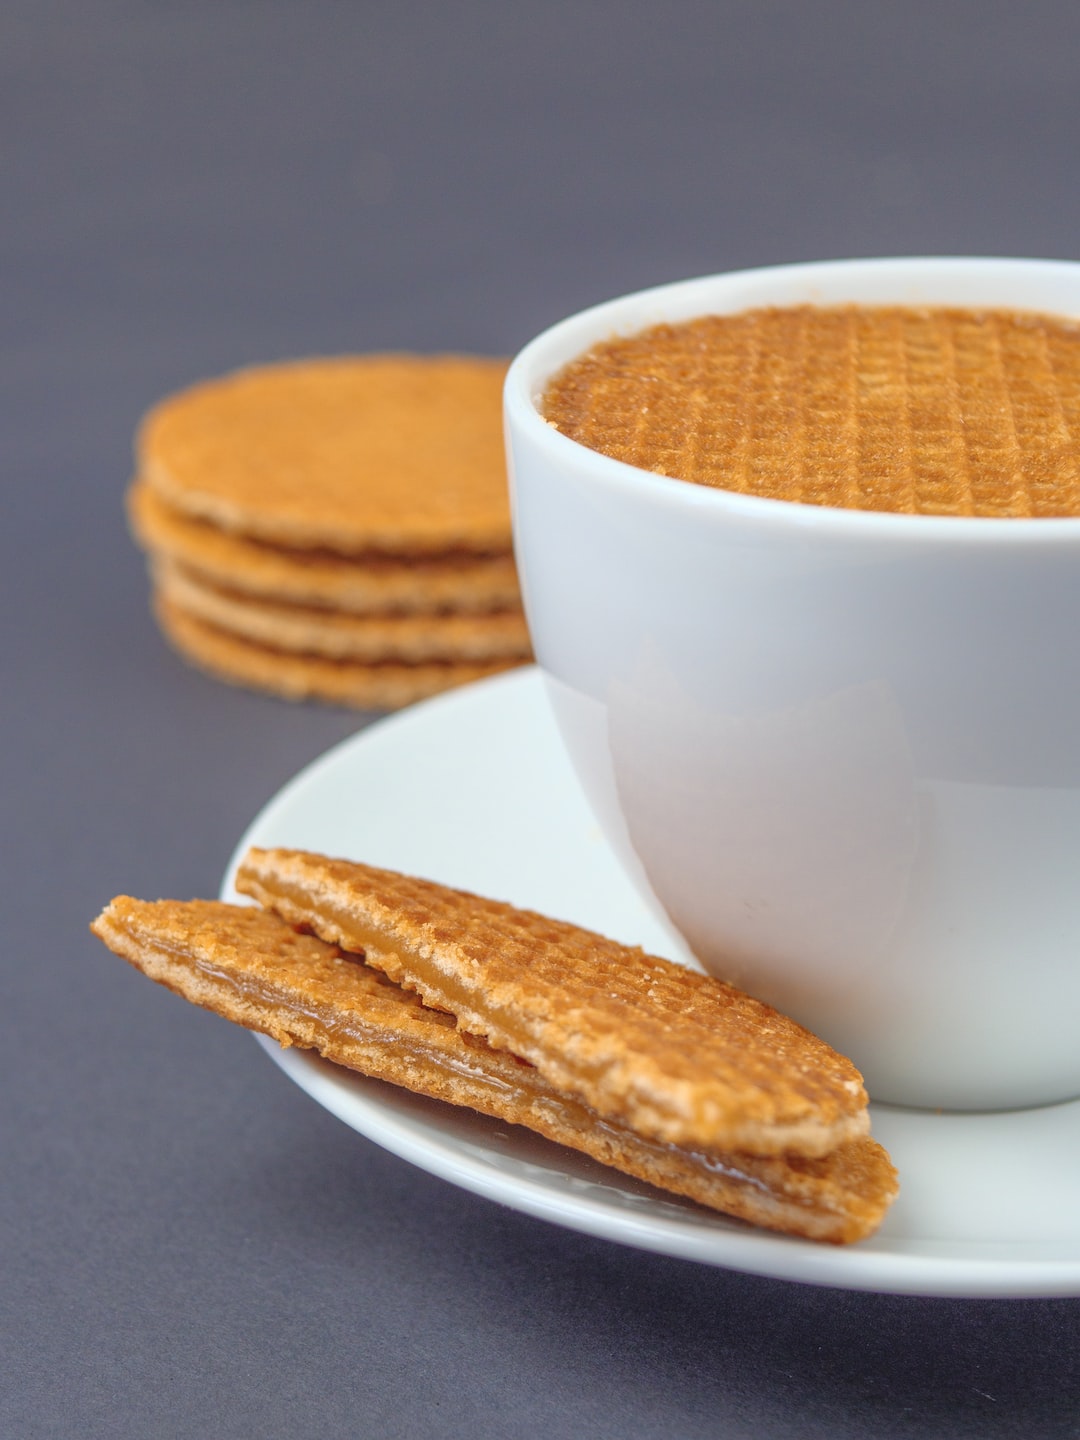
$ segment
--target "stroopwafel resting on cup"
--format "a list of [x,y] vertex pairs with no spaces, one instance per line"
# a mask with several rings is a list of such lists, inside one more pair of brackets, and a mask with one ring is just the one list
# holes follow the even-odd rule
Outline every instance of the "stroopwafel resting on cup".
[[[310,697],[364,707],[389,708],[530,658],[513,555],[499,403],[506,362],[478,357],[378,355],[312,359],[248,369],[197,385],[158,403],[141,423],[136,446],[137,475],[127,497],[131,532],[149,555],[161,628],[181,655],[220,678],[294,698]],[[418,673],[399,684],[388,672],[416,665]],[[380,667],[376,675],[357,674],[357,667]],[[327,671],[328,659],[346,668]]]
[[444,1102],[465,1106],[504,1122],[520,1124],[632,1176],[740,1219],[808,1238],[845,1244],[875,1230],[896,1191],[895,1172],[885,1152],[868,1135],[846,1142],[823,1157],[763,1156],[714,1148],[699,1150],[654,1141],[596,1112],[578,1098],[554,1087],[537,1068],[459,1028],[450,1013],[429,1007],[365,963],[363,956],[299,932],[271,911],[207,901],[142,902],[121,895],[107,906],[91,928],[115,953],[187,999],[284,1044],[312,1048],[331,1061]]
[[917,306],[801,305],[706,316],[604,341],[570,363],[548,383],[541,408],[548,422],[575,441],[641,469],[753,496],[847,509],[938,515],[1029,518],[1080,515],[1080,322],[1070,318],[1003,309]]

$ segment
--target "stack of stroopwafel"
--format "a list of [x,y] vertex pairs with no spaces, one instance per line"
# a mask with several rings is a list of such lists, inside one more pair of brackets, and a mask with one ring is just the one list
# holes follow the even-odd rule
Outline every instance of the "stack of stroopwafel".
[[393,708],[522,662],[531,654],[513,559],[501,421],[503,361],[473,357],[384,355],[305,360],[243,370],[166,398],[147,415],[136,439],[137,474],[127,501],[133,534],[149,556],[155,612],[165,634],[183,656],[222,679],[294,698],[312,698],[365,708]]

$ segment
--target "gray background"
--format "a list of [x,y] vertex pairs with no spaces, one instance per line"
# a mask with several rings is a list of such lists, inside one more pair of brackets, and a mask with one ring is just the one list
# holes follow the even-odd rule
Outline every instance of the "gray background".
[[410,347],[508,353],[561,314],[632,287],[750,263],[888,253],[1080,254],[1080,12],[1073,3],[587,3],[416,3],[7,0],[0,11],[0,368],[3,883],[0,1432],[5,1437],[298,1436],[1080,1436],[1080,1301],[960,1302],[868,1296],[798,1287],[623,1250],[516,1215],[419,1173],[347,1131],[289,1084],[246,1037],[137,978],[87,935],[86,922],[113,893],[212,895],[232,846],[258,807],[295,769],[369,718],[232,691],[189,670],[162,645],[147,615],[145,576],[121,521],[132,429],[143,408],[172,387],[241,363],[314,352]]

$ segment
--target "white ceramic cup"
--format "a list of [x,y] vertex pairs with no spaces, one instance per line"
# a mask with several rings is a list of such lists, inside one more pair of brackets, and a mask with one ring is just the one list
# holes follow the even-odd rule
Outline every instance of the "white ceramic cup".
[[522,350],[506,379],[506,416],[517,556],[535,651],[572,761],[608,839],[647,895],[655,896],[704,966],[790,1013],[856,1060],[875,1099],[920,1106],[971,1109],[1029,1106],[1077,1096],[1080,1085],[1080,520],[957,519],[846,511],[730,494],[638,470],[572,442],[543,421],[537,404],[551,375],[595,342],[663,322],[766,305],[861,302],[993,306],[1080,315],[1080,263],[993,259],[894,259],[801,265],[734,273],[661,287],[606,303],[555,325]]

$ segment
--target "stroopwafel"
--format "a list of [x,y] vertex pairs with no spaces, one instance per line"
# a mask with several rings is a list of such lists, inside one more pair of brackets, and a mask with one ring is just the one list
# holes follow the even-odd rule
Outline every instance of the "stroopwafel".
[[1044,517],[1080,515],[1080,321],[1031,313],[986,309],[806,305],[698,318],[601,343],[566,367],[548,386],[541,406],[546,419],[569,438],[641,469],[753,496],[840,508],[951,516]]
[[460,614],[520,608],[520,589],[513,557],[509,551],[487,555],[451,550],[431,556],[399,556],[374,552],[345,556],[331,551],[270,545],[190,517],[168,505],[143,481],[131,485],[127,499],[129,523],[137,542],[150,556],[178,562],[209,584],[269,600],[359,614]]
[[654,1142],[600,1116],[573,1096],[554,1089],[535,1067],[459,1029],[449,1013],[431,1009],[364,963],[362,956],[295,931],[279,917],[262,910],[208,901],[141,902],[122,895],[111,902],[90,927],[112,950],[149,976],[192,1002],[288,1045],[312,1048],[328,1060],[441,1101],[465,1106],[504,1122],[522,1125],[627,1174],[748,1222],[813,1239],[842,1244],[860,1239],[875,1230],[896,1192],[896,1174],[884,1150],[866,1135],[814,1160],[790,1155],[763,1157],[716,1149],[700,1152]]
[[198,668],[220,680],[293,700],[311,699],[361,709],[394,710],[460,685],[485,678],[520,663],[512,660],[461,662],[447,660],[410,663],[399,661],[369,662],[331,659],[269,647],[204,622],[160,594],[154,594],[153,607],[161,630],[180,655]]
[[240,594],[213,586],[175,562],[159,561],[151,567],[153,582],[164,601],[197,619],[244,640],[276,650],[334,660],[351,660],[368,664],[385,663],[421,664],[433,661],[457,663],[524,660],[530,653],[528,631],[520,608],[508,611],[445,613],[436,617],[420,614],[359,614],[300,606]]
[[736,1149],[762,1155],[786,1153],[819,1156],[868,1132],[867,1095],[853,1064],[786,1017],[719,980],[623,946],[579,927],[394,872],[299,851],[251,849],[235,877],[237,888],[291,923],[311,928],[327,942],[364,954],[368,962],[433,1006],[453,1012],[462,1028],[530,1062],[557,1090],[575,1096],[599,1114],[659,1143]]
[[481,554],[508,553],[511,535],[501,423],[501,390],[507,362],[470,356],[369,355],[309,359],[251,368],[201,383],[163,400],[144,418],[136,440],[137,475],[174,509],[241,535],[294,548],[312,547],[346,555],[372,552],[413,556],[458,550]]

